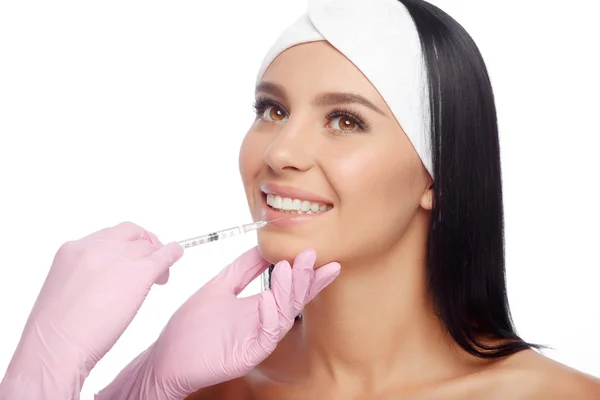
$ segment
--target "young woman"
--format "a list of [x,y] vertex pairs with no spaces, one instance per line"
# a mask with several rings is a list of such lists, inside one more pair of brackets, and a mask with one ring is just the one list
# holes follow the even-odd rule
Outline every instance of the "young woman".
[[306,307],[290,333],[284,338],[273,355],[247,376],[199,391],[190,399],[589,399],[600,398],[599,381],[544,357],[517,335],[512,323],[505,288],[502,187],[495,103],[485,64],[472,38],[455,20],[434,6],[421,0],[318,0],[310,3],[308,13],[287,31],[267,57],[256,86],[256,117],[240,149],[240,169],[250,209],[255,219],[277,220],[258,233],[260,254],[268,261],[291,260],[306,247],[316,249],[318,266],[337,260],[342,266],[341,275]]

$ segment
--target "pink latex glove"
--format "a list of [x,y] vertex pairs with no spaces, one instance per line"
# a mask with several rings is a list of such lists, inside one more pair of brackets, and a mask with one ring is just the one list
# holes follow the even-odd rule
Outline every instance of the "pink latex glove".
[[0,388],[0,399],[78,399],[83,382],[99,359],[103,357],[119,338],[135,316],[154,282],[166,283],[169,267],[183,255],[183,248],[176,242],[163,246],[153,234],[132,223],[124,223],[99,231],[79,240],[65,243],[58,251],[25,327],[19,344],[12,359]]
[[241,256],[193,295],[172,317],[160,335],[157,341],[125,368],[110,385],[97,395],[96,400],[140,399],[151,400],[181,399],[201,388],[243,376],[269,356],[275,349],[279,342],[293,326],[294,320],[306,304],[339,275],[340,267],[339,263],[331,263],[314,270],[316,255],[311,249],[297,255],[292,268],[287,261],[280,262],[274,267],[271,289],[249,297],[237,298],[238,294],[269,266],[255,247]]

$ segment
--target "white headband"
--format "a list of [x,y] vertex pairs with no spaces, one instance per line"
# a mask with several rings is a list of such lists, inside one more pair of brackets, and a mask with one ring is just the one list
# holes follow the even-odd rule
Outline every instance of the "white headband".
[[356,66],[378,91],[405,132],[429,173],[433,178],[433,172],[430,145],[429,101],[426,71],[424,65],[420,39],[413,20],[404,5],[397,0],[309,0],[308,11],[283,32],[267,54],[259,70],[257,83],[277,56],[287,49],[298,44],[325,40],[341,53]]

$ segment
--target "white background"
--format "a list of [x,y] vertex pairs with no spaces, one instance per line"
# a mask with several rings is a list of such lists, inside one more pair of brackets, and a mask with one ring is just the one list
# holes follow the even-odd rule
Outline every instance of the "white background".
[[[0,2],[0,240],[2,244],[0,288],[0,376],[4,372],[56,250],[64,242],[128,219],[156,233],[165,243],[250,221],[238,170],[238,147],[252,120],[253,83],[261,59],[279,33],[304,10],[305,1],[260,0],[250,1],[20,1]],[[496,94],[501,133],[505,196],[507,269],[509,296],[517,328],[524,339],[555,347],[546,355],[588,373],[600,376],[600,289],[598,188],[599,158],[599,64],[596,53],[600,36],[590,1],[525,1],[439,0],[435,2],[462,23],[475,39],[486,59]],[[171,314],[192,293],[242,251],[254,245],[254,235],[191,250],[173,269],[169,285],[155,288],[130,328],[90,375],[82,392],[84,400],[106,385],[125,364],[154,340]],[[260,290],[257,280],[249,291]]]

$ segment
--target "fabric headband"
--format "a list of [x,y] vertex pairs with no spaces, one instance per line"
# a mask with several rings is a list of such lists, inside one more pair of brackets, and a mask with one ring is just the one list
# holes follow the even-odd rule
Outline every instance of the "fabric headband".
[[281,34],[264,59],[258,73],[257,84],[261,79],[268,66],[286,49],[299,44],[320,41],[327,41],[357,67],[378,91],[405,132],[429,173],[433,177],[430,141],[429,93],[420,40],[413,20],[404,5],[397,0],[309,0],[307,12]]

